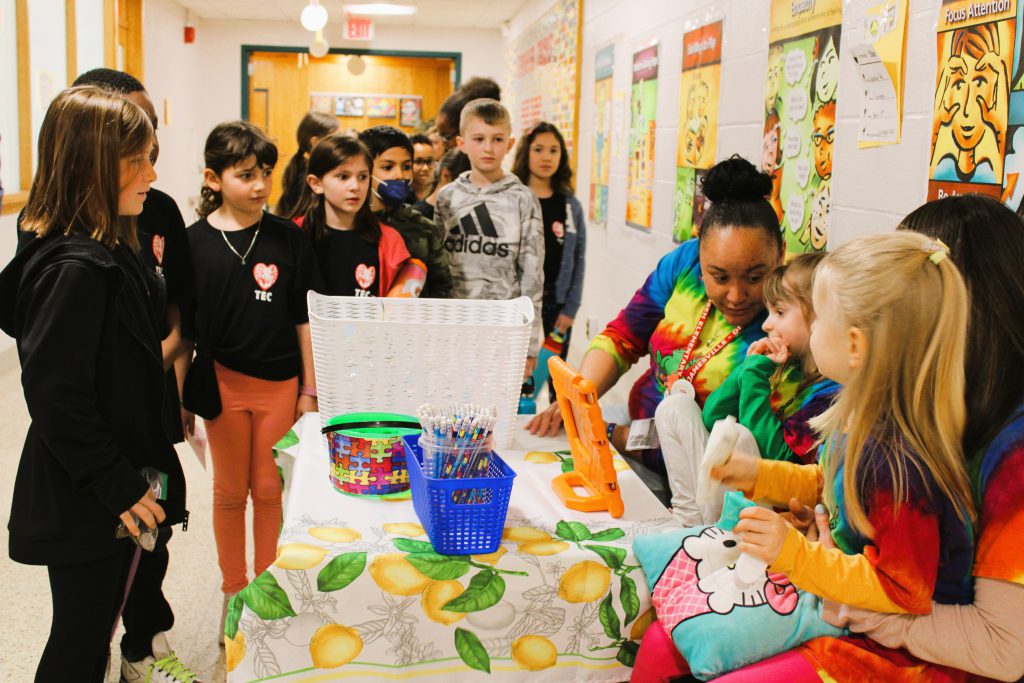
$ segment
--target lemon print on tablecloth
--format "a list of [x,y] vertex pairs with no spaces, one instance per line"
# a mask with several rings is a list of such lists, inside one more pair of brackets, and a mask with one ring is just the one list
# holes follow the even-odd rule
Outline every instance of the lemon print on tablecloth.
[[423,612],[432,621],[446,625],[452,624],[464,618],[467,614],[443,610],[445,604],[462,594],[465,589],[460,582],[453,580],[444,580],[442,581],[433,581],[423,590],[421,601]]
[[492,566],[496,565],[498,561],[503,555],[507,553],[507,548],[500,546],[494,553],[476,555],[472,555],[472,559],[475,561],[492,565]]
[[550,541],[551,537],[548,533],[531,527],[506,527],[503,532],[502,536],[502,540],[509,541],[515,543],[528,543],[538,541]]
[[312,527],[307,529],[307,533],[314,538],[330,543],[348,543],[362,539],[362,535],[358,530],[344,527]]
[[246,646],[244,634],[240,629],[236,634],[234,638],[229,638],[225,637],[224,645],[225,649],[226,669],[229,672],[233,671],[238,665],[244,657],[246,652]]
[[510,602],[503,600],[501,602],[481,612],[473,612],[468,614],[467,618],[467,622],[473,626],[487,630],[498,630],[503,629],[511,625],[515,618],[516,614],[516,609]]
[[280,568],[302,570],[309,569],[319,564],[326,557],[327,549],[302,543],[286,543],[279,547],[276,559],[273,564]]
[[524,460],[531,463],[544,464],[556,462],[560,462],[558,456],[551,452],[545,452],[535,451],[526,454]]
[[383,530],[388,534],[410,537],[425,536],[425,530],[420,524],[407,522],[401,523],[388,523],[383,525]]
[[545,669],[554,665],[557,658],[557,650],[554,644],[547,637],[536,635],[526,635],[519,638],[512,643],[512,658],[520,667],[532,671]]
[[573,603],[584,603],[598,600],[606,594],[610,584],[611,572],[608,567],[589,560],[585,560],[575,564],[562,575],[559,582],[558,594],[561,599]]
[[386,592],[395,595],[407,596],[418,595],[432,582],[431,578],[423,574],[410,563],[404,554],[398,553],[380,555],[374,559],[369,568],[370,575],[380,588]]
[[519,544],[519,550],[520,552],[536,556],[548,556],[557,554],[569,549],[571,545],[564,541],[548,540],[546,541],[536,541]]
[[356,658],[362,650],[363,642],[358,632],[354,629],[338,624],[326,624],[316,631],[311,640],[309,647],[313,666],[324,669],[341,667]]
[[654,607],[651,607],[637,618],[630,630],[630,640],[639,642],[648,628],[657,618]]

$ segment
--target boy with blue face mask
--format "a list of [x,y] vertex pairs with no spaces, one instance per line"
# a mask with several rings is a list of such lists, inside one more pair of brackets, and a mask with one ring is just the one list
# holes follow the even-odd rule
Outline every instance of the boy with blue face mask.
[[412,257],[423,261],[427,267],[426,281],[420,297],[450,298],[452,289],[448,255],[444,247],[442,232],[436,224],[413,209],[406,203],[414,198],[411,191],[413,146],[406,134],[393,126],[375,126],[361,132],[358,137],[369,149],[374,159],[371,180],[370,202],[373,212],[381,223],[391,226],[401,234]]

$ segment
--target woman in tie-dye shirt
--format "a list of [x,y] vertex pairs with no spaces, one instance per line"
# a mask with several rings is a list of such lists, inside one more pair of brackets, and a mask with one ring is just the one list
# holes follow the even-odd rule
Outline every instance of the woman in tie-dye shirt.
[[[685,242],[661,259],[654,271],[617,317],[592,343],[580,366],[580,373],[595,382],[601,394],[610,389],[624,373],[644,355],[650,355],[650,367],[634,385],[628,398],[631,419],[653,418],[670,377],[678,373],[681,363],[700,403],[742,362],[750,343],[764,336],[761,326],[765,315],[762,294],[763,279],[782,261],[784,246],[776,214],[764,197],[771,191],[771,179],[736,155],[712,168],[703,182],[704,193],[711,202],[702,222],[698,239]],[[561,422],[556,405],[538,415],[528,426],[535,433],[555,434]],[[664,472],[660,451],[650,450],[641,454],[646,465],[659,472]],[[705,311],[707,315],[688,360],[683,360],[689,342]],[[627,426],[616,428],[612,443],[623,453]]]

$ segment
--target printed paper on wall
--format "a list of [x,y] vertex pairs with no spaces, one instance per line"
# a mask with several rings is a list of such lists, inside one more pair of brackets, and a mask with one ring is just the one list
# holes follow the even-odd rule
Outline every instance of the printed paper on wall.
[[632,69],[632,88],[630,104],[630,125],[628,153],[626,224],[638,228],[649,230],[651,226],[654,182],[654,161],[658,79],[659,46],[655,44],[634,54]]

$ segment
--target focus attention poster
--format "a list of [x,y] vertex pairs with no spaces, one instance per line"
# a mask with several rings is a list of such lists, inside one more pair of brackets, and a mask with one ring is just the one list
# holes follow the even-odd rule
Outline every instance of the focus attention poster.
[[1020,175],[1024,172],[1024,70],[1020,65],[1022,20],[1017,0],[945,0],[940,9],[937,39],[938,62],[929,175],[928,199],[934,199],[957,194],[980,193],[999,198],[1015,210],[1020,207],[1024,186]]
[[761,150],[761,168],[772,176],[773,188],[770,200],[779,216],[787,251],[791,254],[822,250],[826,247],[830,222],[832,162],[835,130],[842,6],[842,0],[772,0],[769,55],[765,94],[765,121]]

